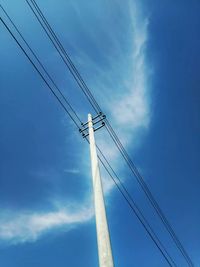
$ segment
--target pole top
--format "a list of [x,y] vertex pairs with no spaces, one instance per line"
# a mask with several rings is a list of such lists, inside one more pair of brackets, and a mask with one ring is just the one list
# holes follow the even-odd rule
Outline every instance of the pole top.
[[[79,132],[82,134],[83,138],[87,137],[89,135],[88,130],[91,127],[96,131],[103,127],[104,125],[105,127],[105,123],[104,121],[106,117],[102,112],[99,112],[99,114],[93,117],[92,116],[89,112],[88,117],[88,121],[85,123],[81,123],[81,128],[79,128]],[[94,125],[97,125],[97,127],[93,128]],[[101,126],[100,124],[101,122]]]
[[88,117],[88,122],[92,121],[92,116],[89,112]]

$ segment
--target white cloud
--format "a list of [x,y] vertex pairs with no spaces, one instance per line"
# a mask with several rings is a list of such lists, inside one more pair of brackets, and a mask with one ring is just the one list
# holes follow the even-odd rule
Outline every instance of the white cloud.
[[[150,122],[150,111],[148,95],[149,95],[147,83],[148,83],[148,73],[145,58],[145,47],[147,40],[148,19],[144,19],[142,15],[138,13],[138,7],[133,2],[130,7],[131,12],[132,32],[132,54],[129,59],[132,67],[130,77],[125,77],[120,87],[120,89],[124,87],[126,91],[120,90],[107,99],[104,103],[106,105],[112,119],[113,125],[115,129],[123,129],[118,131],[120,138],[125,146],[131,143],[132,139],[140,128],[147,129]],[[23,212],[19,214],[11,212],[0,212],[0,239],[8,242],[15,243],[31,241],[35,241],[43,234],[51,230],[64,227],[65,229],[69,229],[75,225],[89,221],[93,216],[93,209],[84,202],[80,205],[76,205],[72,208],[62,206],[57,208],[52,211],[36,212]],[[118,155],[115,147],[108,147],[105,137],[100,134],[98,140],[98,142],[108,158],[112,161],[114,166],[120,166]],[[113,189],[113,182],[104,176],[103,181],[105,190],[107,194]],[[107,73],[102,71],[100,75],[100,79],[109,81]],[[73,169],[63,170],[68,173],[77,174],[79,170]],[[98,65],[93,66],[98,70]]]
[[76,169],[65,169],[64,171],[65,173],[74,174],[79,174],[80,172],[80,170]]
[[[137,145],[140,140],[140,135],[137,134],[141,130],[146,131],[149,127],[151,116],[150,112],[149,87],[150,68],[147,65],[145,55],[145,50],[148,37],[148,19],[143,16],[140,12],[142,9],[138,6],[139,2],[135,1],[130,3],[130,20],[132,24],[132,53],[129,59],[130,62],[128,71],[129,75],[125,75],[125,77],[120,85],[120,89],[118,91],[115,87],[115,93],[111,93],[112,97],[107,104],[107,108],[108,112],[111,116],[113,128],[115,129],[121,141],[125,147]],[[99,142],[100,146],[106,155],[111,161],[115,169],[119,169],[121,162],[119,159],[119,154],[115,146],[108,146],[107,139],[103,136],[100,135]],[[108,179],[104,179],[105,184],[105,188],[109,188],[111,192],[113,183]]]
[[147,83],[149,74],[147,70],[145,59],[145,48],[147,40],[148,19],[141,19],[138,13],[138,8],[135,6],[130,8],[131,13],[132,29],[132,43],[133,51],[130,59],[132,62],[132,74],[126,82],[128,85],[128,90],[122,95],[121,95],[115,99],[112,107],[113,111],[113,118],[116,124],[121,125],[126,132],[131,131],[132,133],[140,127],[147,128],[149,124],[150,120],[149,103],[148,95],[149,95]]
[[36,240],[43,234],[58,227],[62,227],[66,230],[70,229],[78,224],[87,222],[89,220],[93,217],[93,211],[90,207],[76,206],[72,208],[66,208],[56,209],[55,211],[47,212],[22,212],[18,213],[8,212],[1,212],[0,227],[0,239],[6,241],[13,244],[26,242],[31,240],[31,242]]

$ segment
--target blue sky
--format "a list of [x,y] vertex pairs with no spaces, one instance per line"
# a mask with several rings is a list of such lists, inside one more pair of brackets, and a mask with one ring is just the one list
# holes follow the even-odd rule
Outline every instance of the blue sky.
[[[199,122],[200,108],[199,76],[200,60],[199,50],[200,4],[198,0],[186,1],[136,1],[107,1],[103,0],[85,1],[46,0],[38,2],[75,64],[103,110],[111,121],[119,136],[159,203],[181,241],[193,260],[195,266],[200,267],[199,249],[200,239],[199,179],[200,175],[200,126]],[[0,145],[0,261],[2,266],[59,267],[90,267],[98,266],[98,259],[93,211],[89,148],[49,91],[46,86],[1,24],[0,31],[0,111],[1,115],[0,124],[1,134]],[[115,266],[163,267],[168,266],[104,171],[102,170],[107,209]],[[2,4],[38,55],[58,85],[77,111],[83,121],[87,120],[87,115],[92,109],[72,78],[32,14],[25,1],[1,0]],[[101,130],[96,136],[98,142],[128,188],[177,263],[181,267],[187,266],[152,210],[140,189],[123,162],[105,131]],[[2,11],[1,16],[9,23]]]

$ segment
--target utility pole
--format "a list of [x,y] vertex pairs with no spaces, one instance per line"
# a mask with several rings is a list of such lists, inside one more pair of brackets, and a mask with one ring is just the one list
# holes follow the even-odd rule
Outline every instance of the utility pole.
[[[100,113],[101,114],[92,119],[91,114],[88,114],[88,126],[86,123],[82,126],[87,125],[86,129],[81,130],[83,137],[89,136],[90,148],[91,163],[92,175],[93,184],[94,198],[94,202],[96,222],[97,240],[98,245],[99,265],[101,267],[114,267],[110,239],[105,207],[103,192],[98,159],[97,154],[94,133],[94,131],[104,126],[106,123],[102,122],[102,125],[95,129],[93,128],[93,124],[96,124],[100,122],[106,117]],[[87,134],[82,133],[86,130],[90,132]],[[97,122],[93,122],[93,120],[100,118]]]

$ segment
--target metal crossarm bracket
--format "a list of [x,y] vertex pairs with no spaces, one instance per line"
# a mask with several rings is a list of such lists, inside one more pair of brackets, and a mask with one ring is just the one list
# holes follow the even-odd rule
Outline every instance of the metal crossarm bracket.
[[[101,111],[98,115],[93,118],[92,117],[93,125],[97,125],[97,128],[94,128],[94,131],[96,131],[100,129],[104,126],[105,126],[105,122],[104,121],[106,117]],[[88,128],[88,122],[84,123],[81,123],[81,127],[82,126],[79,130],[79,131],[82,135],[83,138],[85,138],[89,135],[88,130],[89,126]]]
[[102,122],[102,124],[96,128],[94,128],[94,131],[96,131],[103,127],[104,125],[105,127],[105,122]]

